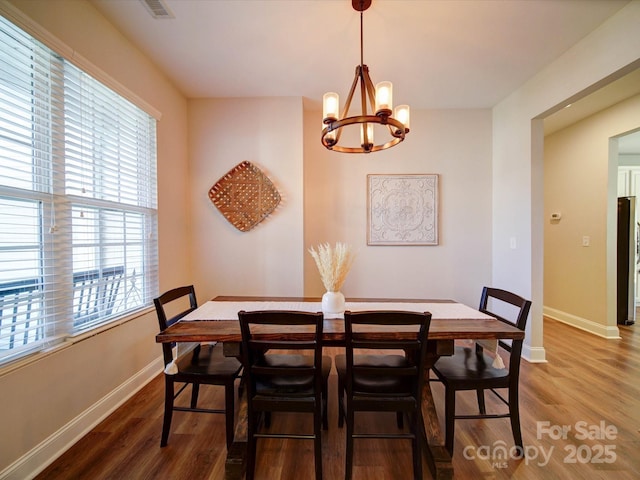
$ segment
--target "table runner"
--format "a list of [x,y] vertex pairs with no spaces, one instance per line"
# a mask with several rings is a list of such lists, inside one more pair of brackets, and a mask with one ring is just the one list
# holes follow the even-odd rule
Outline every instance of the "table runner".
[[[322,311],[321,302],[285,301],[216,301],[212,300],[203,304],[196,310],[185,316],[181,321],[214,320],[238,320],[237,311],[242,310],[248,311],[259,310],[293,310],[311,312],[317,312]],[[346,310],[356,311],[373,310],[403,310],[421,312],[429,311],[432,315],[432,319],[454,320],[455,319],[472,318],[480,320],[494,318],[466,305],[458,303],[434,302],[352,302],[346,301]],[[343,318],[343,314],[325,315],[325,318]]]

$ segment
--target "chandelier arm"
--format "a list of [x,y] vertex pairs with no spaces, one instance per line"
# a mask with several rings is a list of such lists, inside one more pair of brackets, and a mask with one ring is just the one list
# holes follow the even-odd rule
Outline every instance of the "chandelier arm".
[[[366,65],[363,77],[363,84],[365,85],[371,107],[373,113],[375,113],[375,88],[369,74],[369,71]],[[366,116],[366,111],[364,113]],[[364,98],[363,101],[364,104]]]
[[391,117],[387,119],[387,126],[389,130],[390,135],[394,137],[404,139],[405,133],[406,135],[406,130],[403,124],[395,119]]
[[348,95],[346,101],[345,106],[342,113],[341,118],[346,118],[349,110],[354,93],[358,83],[358,81],[361,75],[361,66],[357,66],[356,69],[354,79],[352,84]]
[[[357,66],[353,82],[351,87],[342,113],[341,118],[347,118],[347,117],[352,100],[360,75],[361,67]],[[342,129],[334,125],[337,123],[334,121],[329,125],[330,131],[337,130],[336,135],[335,142],[336,144],[340,141]],[[324,134],[323,137],[324,140]]]
[[[360,69],[361,97],[361,101],[362,117],[368,117],[367,106],[367,100],[366,83],[364,77],[366,73],[364,66]],[[367,153],[373,146],[373,141],[369,141],[369,131],[366,121],[362,126],[362,147]]]
[[368,76],[368,67],[364,66],[361,70],[360,75],[361,89],[360,87],[361,93],[361,100],[362,116],[368,116],[367,99],[367,86],[365,78]]

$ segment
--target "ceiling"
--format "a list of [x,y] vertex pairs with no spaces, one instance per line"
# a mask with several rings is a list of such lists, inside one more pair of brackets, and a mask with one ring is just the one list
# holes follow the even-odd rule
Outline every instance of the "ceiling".
[[[640,69],[637,69],[610,83],[553,114],[545,118],[544,126],[546,134],[550,134],[626,99],[632,96],[640,94]],[[640,155],[640,130],[618,138],[618,149],[620,155]],[[640,125],[640,111],[638,117],[638,125]]]
[[[187,98],[301,96],[319,108],[323,92],[336,91],[344,102],[360,59],[360,14],[353,9],[349,0],[146,0],[168,9],[172,18],[154,19],[142,0],[89,0],[97,9],[163,71]],[[627,4],[628,0],[374,0],[372,6],[364,12],[364,63],[368,65],[373,81],[391,80],[394,84],[394,104],[406,103],[417,109],[491,108]]]

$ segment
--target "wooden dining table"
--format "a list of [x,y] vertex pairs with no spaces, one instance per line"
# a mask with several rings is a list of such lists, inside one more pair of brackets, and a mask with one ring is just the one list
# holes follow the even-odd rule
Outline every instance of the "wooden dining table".
[[[346,303],[346,309],[354,311],[387,309],[419,311],[430,311],[432,319],[428,337],[427,370],[431,367],[441,355],[452,355],[455,340],[476,339],[492,340],[524,338],[524,332],[476,309],[450,300],[416,299],[393,299],[349,298]],[[309,311],[321,311],[321,299],[308,297],[219,296],[204,304],[181,320],[156,336],[156,342],[222,342],[225,355],[240,357],[241,334],[237,314],[238,310],[252,310],[293,309]],[[429,383],[424,381],[422,410],[425,460],[435,480],[453,478],[453,470],[451,458],[444,446],[444,437],[441,431]],[[246,396],[240,398],[233,444],[228,448],[225,469],[225,480],[240,479],[244,477],[247,442],[247,413]],[[323,343],[328,346],[345,346],[344,321],[339,315],[325,315],[323,333]],[[374,338],[402,338],[416,333],[381,326],[373,328],[369,334]],[[305,334],[278,334],[284,339],[304,339]],[[268,326],[262,326],[263,330],[256,331],[256,335],[275,336]],[[313,335],[312,328],[307,335]]]

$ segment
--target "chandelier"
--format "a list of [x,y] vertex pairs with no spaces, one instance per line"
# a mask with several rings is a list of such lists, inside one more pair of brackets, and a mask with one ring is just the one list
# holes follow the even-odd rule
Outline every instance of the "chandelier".
[[[368,153],[383,150],[396,145],[404,140],[405,136],[409,131],[410,121],[410,110],[408,105],[399,105],[393,111],[392,92],[392,83],[387,81],[381,82],[374,86],[371,80],[368,67],[363,63],[363,12],[370,7],[372,0],[352,0],[352,5],[355,10],[360,12],[360,64],[356,66],[355,77],[352,84],[341,116],[339,116],[339,95],[334,92],[325,93],[323,97],[323,127],[321,140],[323,145],[330,150],[346,153]],[[360,146],[346,146],[339,144],[344,127],[357,126],[360,130]],[[360,82],[361,114],[349,116],[349,109],[358,83]],[[377,144],[374,140],[374,128],[375,124],[384,126],[385,139]]]

